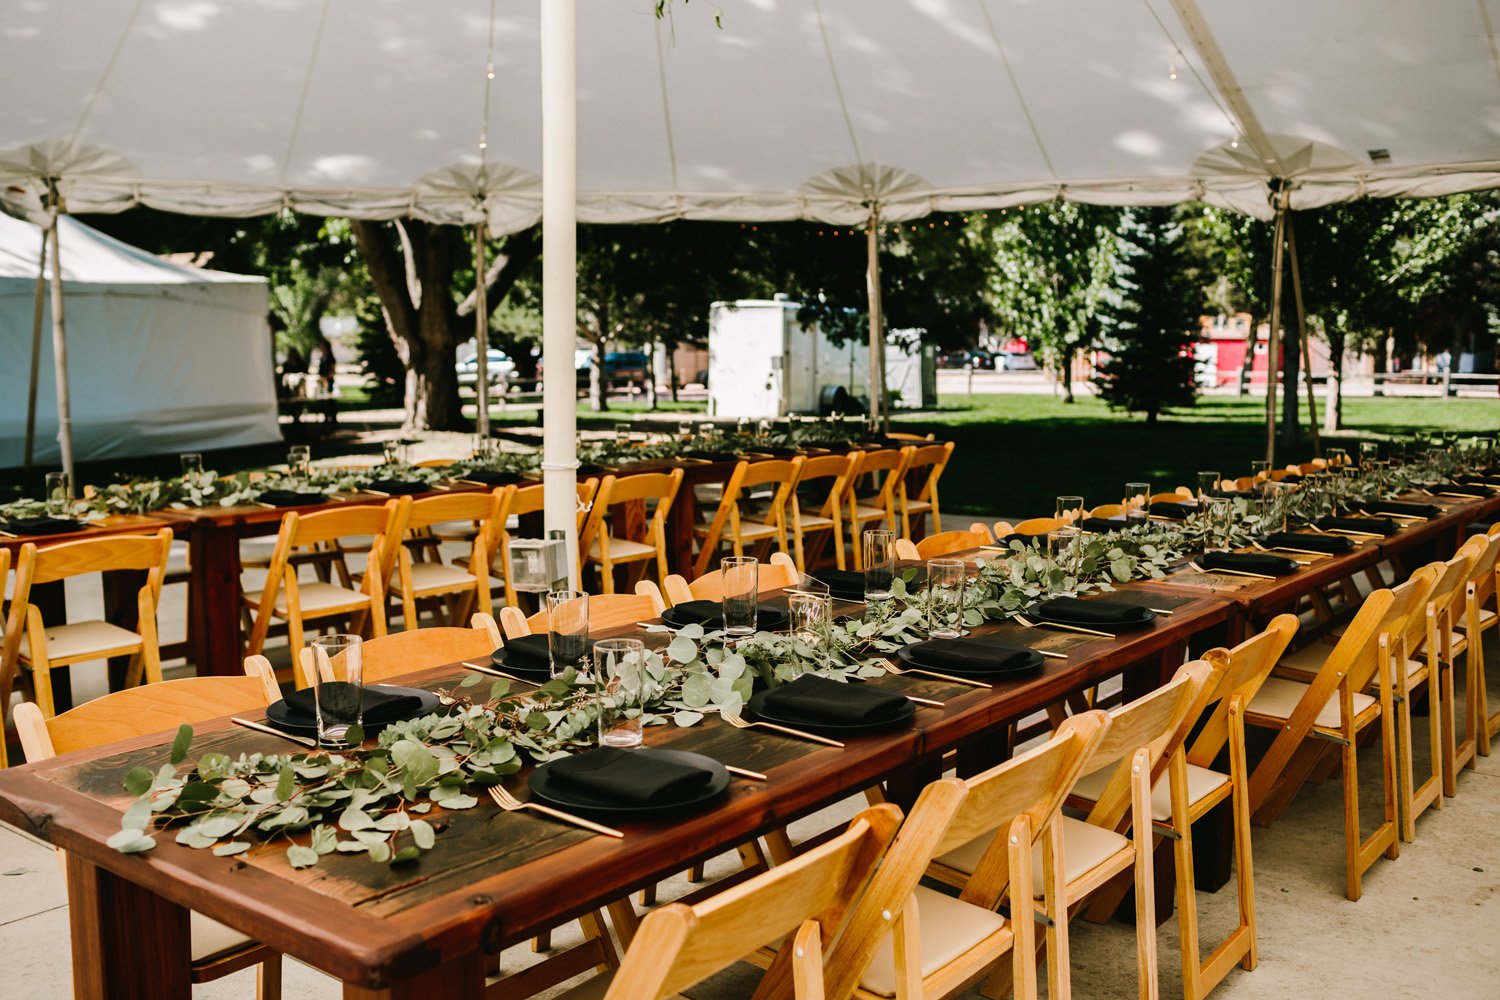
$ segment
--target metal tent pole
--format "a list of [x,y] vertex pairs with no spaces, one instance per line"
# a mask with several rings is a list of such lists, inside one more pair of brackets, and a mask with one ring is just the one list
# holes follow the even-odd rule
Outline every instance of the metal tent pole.
[[489,319],[487,302],[486,261],[486,223],[482,220],[475,225],[475,302],[477,362],[476,374],[477,402],[476,429],[479,435],[487,439],[490,433],[488,347]]
[[50,227],[42,227],[41,232],[41,241],[35,290],[29,378],[27,413],[23,465],[23,481],[28,479],[33,465],[37,398],[39,386],[39,370],[43,323],[47,286],[46,273]]
[[1270,326],[1268,344],[1266,403],[1266,460],[1275,468],[1275,451],[1277,431],[1276,421],[1277,405],[1276,400],[1280,345],[1280,320],[1284,259],[1284,242],[1286,215],[1284,196],[1278,195],[1274,235]]
[[869,424],[873,433],[879,431],[886,425],[884,351],[883,315],[879,253],[879,205],[872,202],[867,229],[867,288],[869,323]]
[[64,209],[53,185],[52,189],[52,212],[50,232],[53,277],[51,296],[53,346],[59,427],[58,432],[63,471],[67,473],[71,489],[75,471],[65,329],[63,283],[60,255],[59,225]]
[[1294,217],[1288,216],[1286,228],[1292,287],[1297,317],[1303,372],[1308,404],[1311,435],[1314,455],[1321,456],[1320,433],[1310,361],[1310,349],[1300,277],[1299,256],[1295,235]]

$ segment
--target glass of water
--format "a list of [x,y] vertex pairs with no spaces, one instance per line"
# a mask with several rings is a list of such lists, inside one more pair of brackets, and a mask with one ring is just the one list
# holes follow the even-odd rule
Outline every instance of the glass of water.
[[347,745],[348,729],[362,722],[362,638],[351,633],[315,637],[310,645],[313,661],[312,677],[319,744],[323,746],[340,747]]
[[1207,499],[1208,534],[1205,546],[1209,551],[1227,551],[1232,547],[1231,541],[1233,522],[1233,502],[1228,498],[1216,497]]
[[600,745],[622,748],[639,747],[643,741],[642,713],[644,709],[646,682],[646,656],[644,644],[641,640],[626,638],[601,639],[595,644],[593,656],[598,696],[597,719]]
[[758,611],[758,560],[753,557],[740,556],[721,559],[720,566],[722,582],[722,612],[725,632],[731,637],[742,637],[751,635],[756,631]]
[[1379,462],[1380,448],[1378,442],[1370,441],[1362,441],[1359,446],[1360,468],[1365,471],[1372,469]]
[[1141,482],[1125,483],[1125,493],[1123,505],[1126,521],[1132,524],[1145,523],[1149,517],[1149,501],[1151,489],[1149,483]]
[[1053,560],[1068,576],[1078,577],[1081,563],[1082,533],[1080,529],[1072,525],[1066,525],[1048,533],[1047,546],[1049,554]]
[[1214,496],[1219,490],[1222,477],[1218,471],[1199,471],[1197,475],[1198,485],[1198,497],[1200,502]]
[[1084,498],[1080,496],[1058,496],[1056,502],[1055,517],[1062,520],[1064,524],[1075,525],[1081,521],[1084,515]]
[[928,623],[929,634],[938,638],[956,638],[962,635],[963,596],[967,575],[967,565],[963,560],[936,559],[927,561]]
[[790,618],[790,630],[793,636],[818,649],[823,648],[827,641],[831,619],[831,600],[827,595],[814,592],[801,592],[788,595],[788,602]]
[[891,599],[895,571],[895,548],[896,532],[886,529],[869,529],[862,533],[862,554],[866,602]]
[[44,497],[48,513],[54,516],[64,516],[68,514],[71,506],[71,486],[69,474],[65,472],[50,472],[44,476]]
[[184,453],[179,456],[181,472],[182,476],[194,475],[202,473],[204,469],[203,455],[199,453]]
[[1270,480],[1271,464],[1269,460],[1255,460],[1251,462],[1252,478],[1251,490],[1258,496],[1264,496],[1266,488],[1265,484]]
[[588,594],[578,591],[550,591],[546,596],[548,619],[549,672],[552,677],[559,677],[569,668],[584,672],[583,661],[588,652],[589,620]]
[[311,462],[310,447],[305,445],[293,445],[288,450],[288,470],[291,475],[305,478],[311,476]]

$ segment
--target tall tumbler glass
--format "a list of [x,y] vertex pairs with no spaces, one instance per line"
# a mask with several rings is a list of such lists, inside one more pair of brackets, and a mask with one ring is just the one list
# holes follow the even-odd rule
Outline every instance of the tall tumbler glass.
[[869,529],[862,533],[862,553],[866,602],[891,599],[896,562],[895,549],[896,532],[886,529]]
[[1126,519],[1131,525],[1145,523],[1149,518],[1149,501],[1151,490],[1149,482],[1125,483],[1125,493],[1123,505]]
[[1359,447],[1359,463],[1362,471],[1369,471],[1379,462],[1380,448],[1379,443],[1374,441],[1361,441]]
[[321,746],[342,747],[346,745],[349,728],[362,722],[362,638],[353,634],[335,634],[315,637],[310,645],[313,662],[312,679],[314,694],[318,741]]
[[721,559],[720,566],[722,585],[722,612],[725,632],[732,639],[751,635],[756,631],[758,611],[758,561],[755,557],[738,556]]
[[1080,572],[1082,541],[1082,532],[1076,526],[1066,525],[1049,533],[1047,537],[1047,547],[1050,556],[1066,574],[1076,578]]
[[310,447],[305,445],[293,445],[288,450],[288,470],[290,475],[305,478],[311,476],[311,460]]
[[963,560],[936,559],[927,561],[928,625],[929,633],[936,638],[955,638],[962,635],[963,596],[967,575],[967,565]]
[[71,482],[67,472],[50,472],[44,476],[44,498],[48,513],[54,516],[65,516],[70,512],[71,500]]
[[828,642],[831,619],[831,600],[827,595],[814,592],[800,592],[788,595],[790,621],[789,626],[791,635],[816,649],[823,650]]
[[1219,490],[1222,477],[1218,471],[1199,471],[1197,475],[1198,485],[1198,497],[1200,502],[1215,495]]
[[195,475],[203,472],[204,468],[203,455],[199,453],[184,453],[179,456],[181,472],[182,476]]
[[1271,464],[1269,460],[1255,460],[1251,462],[1252,476],[1252,489],[1258,497],[1263,497],[1266,491],[1265,484],[1270,480]]
[[1084,498],[1080,496],[1060,496],[1056,498],[1055,516],[1066,524],[1075,525],[1081,521],[1085,513],[1084,508]]
[[1204,547],[1210,551],[1226,551],[1230,549],[1233,523],[1233,503],[1229,498],[1217,497],[1207,499],[1208,533]]
[[596,715],[598,727],[599,743],[604,746],[631,748],[640,746],[643,741],[642,715],[645,702],[646,676],[646,655],[642,640],[626,638],[600,639],[595,645],[593,654],[598,700]]
[[585,669],[583,662],[588,653],[589,619],[588,594],[577,591],[552,591],[545,596],[548,615],[549,674],[553,677],[561,676],[569,667],[582,673]]

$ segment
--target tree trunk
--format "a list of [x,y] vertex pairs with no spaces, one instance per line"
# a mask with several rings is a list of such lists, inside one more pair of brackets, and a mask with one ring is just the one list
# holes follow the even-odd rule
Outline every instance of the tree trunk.
[[1330,434],[1342,429],[1342,384],[1345,337],[1341,334],[1329,333],[1330,357],[1331,368],[1326,396],[1323,426],[1324,432]]
[[[1060,372],[1064,394],[1063,402],[1068,405],[1075,402],[1071,370],[1076,348],[1069,346],[1063,353]],[[1154,422],[1154,414],[1148,417],[1148,422]]]
[[1299,382],[1301,366],[1300,338],[1296,330],[1283,322],[1281,343],[1282,361],[1282,424],[1280,438],[1281,447],[1291,449],[1300,442],[1299,395]]
[[1239,374],[1238,385],[1238,396],[1243,397],[1248,396],[1250,375],[1253,369],[1255,348],[1258,341],[1258,318],[1251,313],[1249,323],[1249,329],[1246,339],[1245,352]]
[[670,389],[671,398],[674,403],[678,401],[678,394],[679,390],[677,369],[675,353],[675,348],[669,348],[667,352]]

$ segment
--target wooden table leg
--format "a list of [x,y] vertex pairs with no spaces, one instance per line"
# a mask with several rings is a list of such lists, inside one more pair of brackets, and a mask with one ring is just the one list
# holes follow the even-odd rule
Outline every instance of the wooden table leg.
[[232,527],[216,525],[210,518],[194,521],[190,535],[191,592],[189,602],[191,646],[197,675],[239,675],[242,671],[243,644],[241,636],[239,582],[240,571],[238,534]]
[[485,969],[482,952],[476,951],[452,958],[433,968],[395,983],[383,989],[367,988],[345,983],[343,995],[346,1000],[446,1000],[478,1000],[483,994]]
[[667,551],[669,569],[690,581],[694,578],[693,530],[696,520],[696,497],[694,491],[695,483],[686,479],[681,485],[666,519]]
[[189,911],[144,888],[69,854],[67,860],[74,995],[79,1000],[100,1000],[150,997],[154,1000],[191,1000]]

